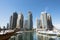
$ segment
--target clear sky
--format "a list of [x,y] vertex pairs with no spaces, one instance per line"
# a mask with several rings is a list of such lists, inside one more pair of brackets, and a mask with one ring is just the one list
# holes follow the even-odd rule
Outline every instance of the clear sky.
[[31,10],[33,15],[33,17],[34,29],[36,26],[36,18],[39,18],[40,20],[40,14],[41,12],[46,10],[47,12],[51,14],[52,18],[52,22],[54,26],[55,24],[57,28],[60,28],[60,27],[57,26],[60,25],[60,0],[0,0],[0,25],[1,27],[5,25],[5,27],[8,22],[9,24],[10,18],[10,17],[13,13],[14,12],[16,11],[19,15],[20,12],[22,12],[26,20],[28,16],[28,10]]

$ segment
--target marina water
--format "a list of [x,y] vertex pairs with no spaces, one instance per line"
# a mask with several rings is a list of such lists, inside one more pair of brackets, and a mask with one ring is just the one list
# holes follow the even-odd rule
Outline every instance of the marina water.
[[39,35],[35,32],[22,32],[24,33],[13,35],[15,36],[10,36],[12,37],[8,40],[60,40],[60,37],[54,37],[56,38],[52,37],[54,38],[50,37],[47,37]]

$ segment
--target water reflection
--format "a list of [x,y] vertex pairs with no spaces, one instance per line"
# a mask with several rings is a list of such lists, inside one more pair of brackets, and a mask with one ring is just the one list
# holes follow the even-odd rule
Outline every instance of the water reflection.
[[51,38],[48,40],[56,40],[52,38]]
[[45,36],[37,35],[37,39],[40,40],[58,40],[55,38],[47,37]]
[[46,36],[37,35],[36,32],[23,32],[25,33],[15,35],[10,38],[9,40],[60,40],[60,38],[57,37],[55,38],[46,37]]
[[[21,34],[17,34],[15,37],[15,40],[33,40],[33,33],[31,32],[25,32]],[[13,40],[13,39],[12,38],[12,40]]]
[[23,38],[21,34],[17,34],[15,40],[23,40]]
[[23,34],[23,40],[33,40],[33,33],[31,32],[27,32],[29,33],[26,32],[24,33]]

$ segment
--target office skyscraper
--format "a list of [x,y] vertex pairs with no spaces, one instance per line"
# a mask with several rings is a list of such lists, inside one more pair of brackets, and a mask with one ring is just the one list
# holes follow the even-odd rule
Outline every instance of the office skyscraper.
[[17,19],[18,15],[16,12],[14,12],[12,17],[12,21],[11,24],[12,22],[11,26],[12,24],[12,29],[16,28],[17,23]]
[[28,29],[32,30],[33,26],[33,20],[31,11],[28,11]]
[[17,27],[15,28],[23,28],[23,24],[24,18],[22,13],[18,15],[17,23]]

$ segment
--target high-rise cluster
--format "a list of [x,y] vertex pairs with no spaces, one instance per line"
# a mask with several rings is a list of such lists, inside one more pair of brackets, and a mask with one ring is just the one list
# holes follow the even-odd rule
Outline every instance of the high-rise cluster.
[[[17,12],[12,13],[14,14],[10,16],[10,23],[7,23],[7,29],[15,29],[16,28],[22,30],[32,30],[33,26],[33,19],[32,12],[30,11],[28,11],[28,15],[27,19],[24,20],[24,16],[23,16],[22,12],[19,14],[15,13]],[[49,13],[45,12],[41,12],[40,19],[35,20],[37,21],[37,28],[45,30],[53,30],[53,26],[51,16]]]
[[[52,19],[51,19],[51,15],[49,13],[46,13],[46,12],[41,12],[40,20],[37,20],[37,28],[40,28],[45,30],[53,30]],[[40,21],[40,23],[39,22]],[[40,25],[39,24],[40,24]],[[38,26],[39,25],[39,26]]]
[[32,14],[31,11],[28,11],[28,19],[24,21],[24,17],[22,13],[18,14],[15,12],[14,12],[12,16],[11,14],[10,20],[10,24],[9,28],[11,29],[15,29],[16,28],[22,30],[26,29],[31,30],[32,30],[33,26]]

